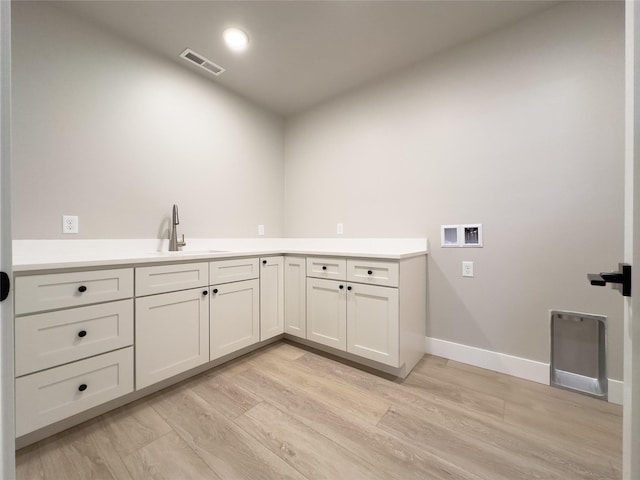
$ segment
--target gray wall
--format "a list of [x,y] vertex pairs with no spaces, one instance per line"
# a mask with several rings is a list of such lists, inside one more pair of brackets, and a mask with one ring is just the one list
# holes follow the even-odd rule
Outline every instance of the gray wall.
[[[285,234],[294,237],[335,235],[336,222],[344,222],[345,236],[426,236],[430,239],[428,336],[545,362],[549,361],[549,309],[565,309],[609,316],[609,378],[622,379],[622,297],[615,291],[587,286],[585,273],[614,268],[623,256],[624,3],[563,3],[547,11],[320,106],[287,121],[285,132]],[[440,224],[483,223],[485,247],[481,249],[440,249]],[[461,278],[461,260],[475,261],[475,278]]]
[[[173,202],[180,205],[181,232],[188,237],[231,237],[256,236],[258,223],[264,224],[267,236],[282,236],[283,158],[283,120],[189,71],[50,5],[34,2],[13,2],[13,229],[15,239],[77,238],[152,238],[166,234],[168,216]],[[61,215],[79,215],[80,235],[61,235]]]

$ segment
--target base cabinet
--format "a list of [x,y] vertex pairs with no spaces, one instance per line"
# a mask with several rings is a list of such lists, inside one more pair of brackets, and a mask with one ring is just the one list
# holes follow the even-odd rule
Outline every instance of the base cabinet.
[[215,286],[211,287],[210,310],[210,360],[216,359],[258,342],[260,338],[260,316],[259,279],[249,280]]
[[285,333],[298,337],[307,339],[306,318],[306,257],[285,256],[284,261],[284,329]]
[[260,342],[284,333],[284,256],[278,256],[276,257],[268,257],[260,259]]
[[346,338],[347,334],[346,325],[347,320],[346,309],[346,282],[313,278],[307,278],[307,339],[331,347],[341,350],[346,350]]
[[139,298],[135,300],[136,315],[135,330],[136,387],[138,390],[207,362],[209,358],[209,302],[207,288],[194,289]]

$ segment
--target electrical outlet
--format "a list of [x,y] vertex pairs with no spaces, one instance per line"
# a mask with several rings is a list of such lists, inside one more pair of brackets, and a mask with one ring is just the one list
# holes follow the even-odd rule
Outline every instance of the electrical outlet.
[[264,225],[260,224],[258,226],[258,235],[260,236],[264,236],[265,232],[264,231]]
[[337,227],[336,232],[337,234],[342,235],[343,233],[343,223],[337,223]]
[[471,261],[463,261],[462,264],[462,276],[465,277],[474,277],[474,269],[473,262]]
[[78,216],[62,215],[62,234],[76,234],[79,232],[78,225]]

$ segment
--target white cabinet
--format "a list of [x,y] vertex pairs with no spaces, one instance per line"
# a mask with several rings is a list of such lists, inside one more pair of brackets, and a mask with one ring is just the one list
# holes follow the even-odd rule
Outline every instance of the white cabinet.
[[399,367],[399,304],[398,289],[353,283],[347,283],[347,352],[351,353],[394,367]]
[[136,296],[143,296],[208,286],[209,266],[205,261],[199,263],[190,263],[143,267],[136,268],[135,277]]
[[119,301],[20,317],[15,324],[15,367],[17,376],[23,375],[128,346],[133,344],[133,299]]
[[15,283],[15,373],[16,435],[21,436],[133,391],[133,275],[133,268],[115,269],[17,276]]
[[129,347],[18,378],[15,384],[16,408],[16,435],[20,436],[98,405],[133,391],[133,348]]
[[214,285],[251,279],[259,277],[259,267],[258,258],[244,258],[225,260],[217,260],[210,263],[210,275],[209,284]]
[[279,256],[275,257],[266,257],[260,259],[260,342],[284,333],[284,257]]
[[260,337],[259,279],[253,279],[244,281],[218,285],[211,288],[210,309],[210,360],[216,359],[258,342]]
[[[364,258],[337,259],[316,257],[307,257],[306,339],[352,355],[346,358],[365,363],[371,359],[370,365],[391,367],[396,375],[406,376],[424,354],[424,341],[426,325],[426,257],[421,256],[398,261],[373,260]],[[346,280],[328,279],[332,276]]]
[[133,297],[133,268],[103,270],[22,276],[17,277],[15,281],[15,315],[34,312],[79,306]]
[[135,338],[136,356],[136,386],[138,390],[207,362],[209,358],[209,310],[208,289],[198,288],[194,289],[137,298],[135,302],[136,312]]
[[346,293],[345,282],[313,278],[307,278],[307,339],[331,347],[341,350],[346,350]]
[[307,338],[306,325],[306,257],[285,256],[284,261],[284,281],[285,285],[284,290],[284,329],[285,333],[302,338]]

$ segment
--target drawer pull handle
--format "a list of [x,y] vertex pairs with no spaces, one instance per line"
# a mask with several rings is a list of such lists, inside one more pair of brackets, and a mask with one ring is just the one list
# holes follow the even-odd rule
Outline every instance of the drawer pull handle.
[[87,287],[83,285],[82,285],[78,287],[78,291],[81,293],[85,293],[83,292],[87,291]]
[[88,387],[86,384],[81,384],[80,386],[79,384],[78,390],[81,392],[85,391]]
[[86,336],[87,335],[87,331],[86,330],[83,330],[79,331],[77,335],[78,335],[78,337],[82,338]]
[[212,292],[213,294],[217,294],[218,293],[218,289],[216,288],[217,289],[213,289]]
[[205,296],[208,295],[208,290],[205,290],[201,293]]
[[372,275],[373,273],[373,271],[372,270],[368,270],[368,275]]
[[262,263],[264,265],[268,264],[267,263],[267,260],[263,260]]
[[351,285],[350,287],[349,285],[347,288],[348,291],[351,291],[352,289]]
[[339,285],[339,289],[342,290],[344,287],[344,285]]
[[322,266],[322,270],[325,271],[327,270],[327,266]]

